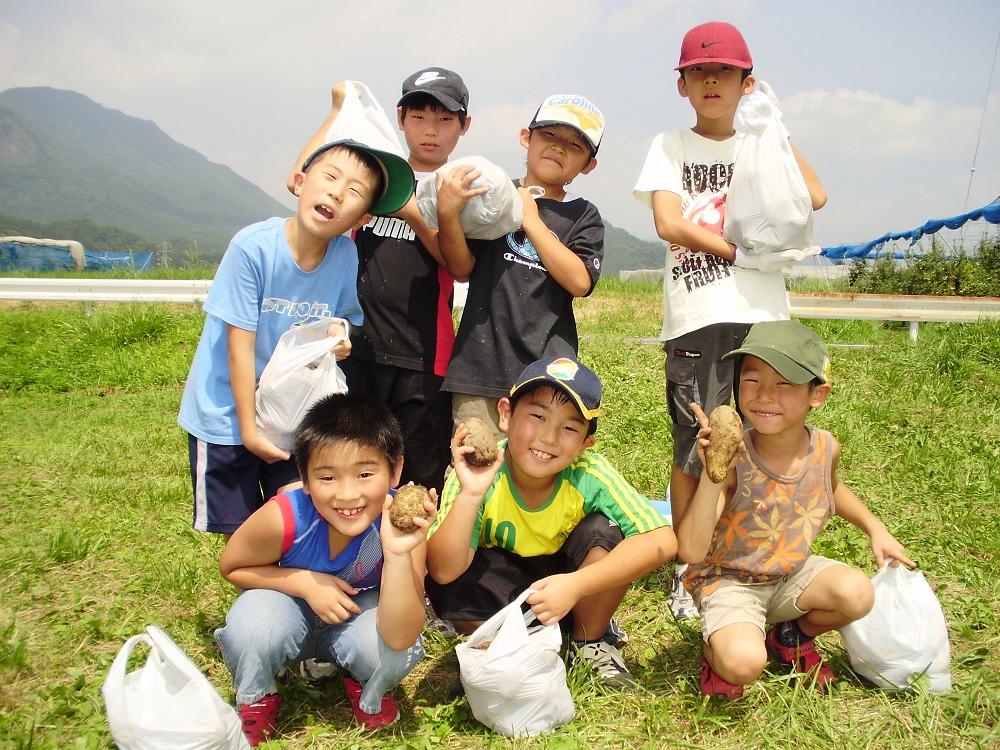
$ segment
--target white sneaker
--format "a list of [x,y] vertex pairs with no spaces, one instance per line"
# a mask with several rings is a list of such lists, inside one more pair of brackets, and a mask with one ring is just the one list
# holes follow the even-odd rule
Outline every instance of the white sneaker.
[[676,619],[698,619],[700,615],[693,599],[683,584],[682,578],[688,566],[685,564],[676,566],[672,582],[671,591],[669,602],[670,609]]
[[610,687],[626,690],[634,690],[637,685],[626,665],[621,654],[616,647],[603,640],[576,646],[576,658],[586,660],[605,684]]

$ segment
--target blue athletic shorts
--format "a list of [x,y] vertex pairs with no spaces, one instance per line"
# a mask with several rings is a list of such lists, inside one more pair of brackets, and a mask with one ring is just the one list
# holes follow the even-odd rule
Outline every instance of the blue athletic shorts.
[[206,442],[189,434],[189,458],[194,498],[193,527],[197,530],[218,533],[231,534],[255,511],[282,486],[299,480],[298,470],[293,459],[268,464],[241,445],[219,445]]

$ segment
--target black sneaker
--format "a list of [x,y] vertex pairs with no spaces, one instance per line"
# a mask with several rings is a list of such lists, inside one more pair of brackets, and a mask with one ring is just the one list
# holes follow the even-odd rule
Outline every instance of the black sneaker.
[[584,644],[576,644],[576,655],[574,659],[583,659],[595,670],[603,683],[609,687],[624,690],[634,690],[637,685],[617,648],[603,640]]
[[608,626],[601,639],[612,646],[618,647],[622,646],[628,642],[629,638],[628,634],[618,621],[613,618],[609,621]]

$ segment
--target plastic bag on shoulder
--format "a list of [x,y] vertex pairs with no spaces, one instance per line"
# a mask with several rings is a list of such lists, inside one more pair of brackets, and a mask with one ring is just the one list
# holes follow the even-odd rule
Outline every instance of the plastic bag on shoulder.
[[922,573],[909,570],[901,565],[897,567],[885,566],[872,577],[875,593],[875,603],[869,614],[840,630],[853,670],[879,687],[890,690],[911,689],[916,680],[926,676],[931,693],[951,690],[950,649],[946,622],[939,601]]
[[471,183],[470,188],[487,188],[484,194],[471,197],[460,213],[459,220],[466,237],[472,239],[490,240],[502,237],[520,228],[523,218],[523,204],[514,183],[503,169],[482,156],[468,156],[451,161],[438,169],[433,175],[418,181],[416,189],[417,206],[425,222],[432,229],[438,228],[437,213],[437,176],[448,174],[457,166],[470,165],[482,173]]
[[339,112],[327,131],[325,138],[326,143],[348,139],[355,140],[368,146],[395,154],[405,159],[406,157],[400,145],[394,125],[368,87],[358,81],[344,81],[344,96]]
[[[742,98],[733,124],[740,138],[727,196],[724,233],[727,240],[745,249],[747,256],[792,249],[803,250],[812,247],[812,225],[813,215],[811,197],[788,140],[788,132],[782,121],[778,100],[770,86],[765,81],[758,81],[754,91]],[[787,257],[772,265],[784,265],[789,261]]]
[[[261,375],[256,394],[256,415],[258,430],[277,447],[291,452],[294,431],[312,405],[328,394],[348,392],[346,379],[330,349],[349,337],[349,321],[339,318],[324,318],[314,322],[293,327],[282,335]],[[331,327],[339,327],[338,333],[331,335]]]
[[461,681],[473,714],[479,722],[507,736],[529,736],[551,731],[573,719],[575,712],[574,703],[566,682],[566,669],[559,652],[562,638],[558,624],[527,626],[534,618],[533,612],[522,613],[521,606],[533,590],[527,589],[512,602],[483,623],[466,641],[456,646]]
[[[155,626],[148,626],[145,632],[128,639],[117,655],[102,686],[108,721],[113,739],[121,750],[243,750],[249,748],[236,711],[222,699],[208,680],[164,631]],[[150,651],[143,667],[126,673],[130,656],[140,644],[148,644]]]

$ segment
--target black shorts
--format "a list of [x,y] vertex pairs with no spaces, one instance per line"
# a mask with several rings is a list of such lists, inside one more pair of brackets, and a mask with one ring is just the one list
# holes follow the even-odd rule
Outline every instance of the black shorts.
[[404,441],[404,460],[401,483],[413,482],[441,492],[445,472],[451,461],[450,442],[452,432],[451,409],[451,393],[440,391],[444,378],[429,372],[408,369],[349,357],[341,363],[350,392],[372,395],[384,402],[400,423]]
[[697,451],[696,441],[700,426],[690,407],[691,402],[698,403],[707,415],[720,404],[729,404],[735,388],[735,360],[720,361],[723,355],[740,347],[750,329],[750,324],[725,323],[707,326],[664,343],[667,404],[672,424],[673,450],[673,463],[689,476],[699,478],[702,468]]
[[455,580],[447,584],[437,584],[429,575],[426,580],[427,594],[438,616],[447,620],[479,622],[487,619],[512,601],[535,581],[548,576],[578,570],[591,550],[597,546],[609,551],[624,539],[619,527],[604,515],[596,512],[585,516],[567,538],[560,550],[555,554],[524,557],[499,548],[478,548],[468,569]]

